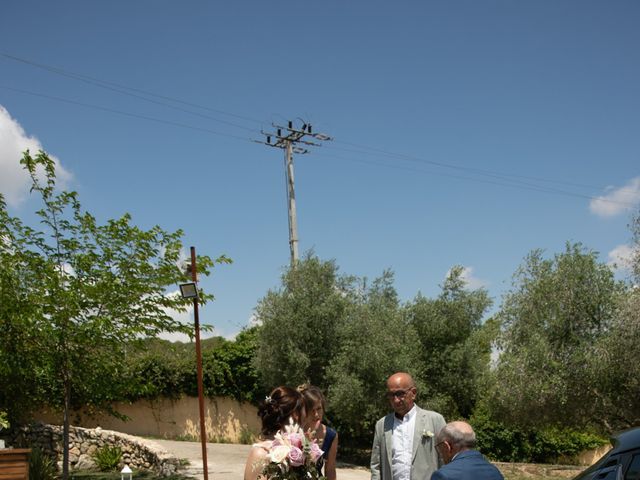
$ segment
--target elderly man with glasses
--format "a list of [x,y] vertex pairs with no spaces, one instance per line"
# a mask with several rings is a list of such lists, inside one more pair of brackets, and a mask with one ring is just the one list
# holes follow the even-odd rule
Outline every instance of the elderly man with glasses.
[[399,372],[390,376],[387,381],[387,397],[394,412],[389,414],[378,421],[376,425],[371,457],[371,480],[428,480],[440,465],[435,446],[435,437],[445,425],[445,420],[439,413],[422,409],[415,404],[417,390],[413,379],[408,373]]

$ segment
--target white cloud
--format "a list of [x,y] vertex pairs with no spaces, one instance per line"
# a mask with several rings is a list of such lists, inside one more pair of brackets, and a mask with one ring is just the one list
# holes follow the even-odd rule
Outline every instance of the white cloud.
[[[189,305],[186,311],[179,311],[171,309],[165,309],[166,313],[175,320],[181,323],[191,325],[193,324],[192,315],[193,317],[193,306]],[[188,335],[181,333],[173,333],[163,332],[159,334],[159,338],[173,342],[179,341],[182,342],[190,342],[191,340]],[[179,290],[175,290],[167,294],[168,297],[180,296]]]
[[262,321],[258,318],[257,314],[255,312],[250,315],[250,316],[246,324],[250,327],[258,326],[262,325]]
[[[22,203],[27,197],[29,193],[30,179],[20,163],[24,150],[30,149],[31,154],[36,154],[38,150],[44,150],[39,140],[32,136],[28,136],[22,127],[9,113],[4,107],[0,105],[0,191],[4,196],[8,205],[15,207]],[[55,156],[50,156],[56,165],[57,185],[63,189],[71,178],[71,174],[62,167],[59,160]]]
[[595,214],[604,217],[611,217],[632,209],[636,205],[640,203],[640,177],[635,177],[625,185],[619,188],[609,187],[607,193],[590,201],[590,211]]
[[[470,266],[468,267],[463,267],[461,278],[465,281],[465,288],[470,290],[474,290],[480,288],[489,286],[490,282],[479,278],[474,275],[474,268]],[[446,273],[445,279],[449,277],[451,270]]]
[[622,271],[630,271],[632,263],[633,258],[636,252],[631,246],[626,244],[622,244],[617,246],[612,250],[608,253],[608,265],[617,270]]

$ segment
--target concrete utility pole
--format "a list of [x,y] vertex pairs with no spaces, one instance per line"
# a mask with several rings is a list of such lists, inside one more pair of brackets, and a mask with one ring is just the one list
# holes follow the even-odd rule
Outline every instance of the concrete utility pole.
[[287,126],[272,124],[275,129],[275,133],[260,132],[266,137],[266,141],[256,141],[269,146],[284,149],[285,180],[287,191],[288,221],[289,229],[289,238],[291,261],[292,266],[296,265],[299,257],[298,256],[297,216],[296,211],[294,180],[293,153],[302,154],[310,153],[308,149],[298,146],[300,144],[310,146],[321,146],[321,144],[305,139],[310,137],[320,141],[332,140],[330,136],[320,133],[312,133],[312,125],[303,121],[302,127],[298,128],[294,127],[293,122],[289,121]]

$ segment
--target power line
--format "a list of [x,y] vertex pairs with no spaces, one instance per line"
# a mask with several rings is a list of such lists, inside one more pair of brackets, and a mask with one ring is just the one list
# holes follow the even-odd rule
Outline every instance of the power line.
[[550,179],[538,177],[510,174],[495,171],[457,165],[429,160],[405,154],[396,153],[369,146],[336,140],[335,143],[348,145],[366,150],[353,150],[337,147],[327,147],[334,149],[357,153],[375,154],[381,156],[385,156],[402,159],[409,161],[429,164],[441,167],[471,172],[472,173],[500,178],[521,178],[527,180],[561,184],[564,185],[585,188],[592,188],[599,189],[600,187],[596,186]]
[[86,103],[64,98],[30,91],[6,86],[0,84],[0,88],[20,93],[52,100],[65,103],[112,113],[124,116],[165,124],[193,130],[200,131],[220,136],[228,137],[252,143],[252,141],[248,138],[216,131],[210,129],[157,118],[139,114],[132,113],[98,105]]
[[436,175],[463,180],[519,189],[559,195],[573,197],[590,200],[597,200],[605,202],[629,207],[633,207],[635,203],[624,202],[592,196],[549,187],[533,185],[534,184],[508,183],[442,172],[400,165],[393,165],[378,161],[346,157],[330,154],[322,152],[317,155],[352,162],[380,166],[385,168],[417,172],[425,174]]
[[[327,147],[351,153],[373,155],[456,170],[494,179],[495,180],[482,180],[478,178],[427,171],[419,169],[408,169],[418,171],[478,182],[512,187],[589,199],[595,199],[629,206],[627,202],[620,202],[572,192],[531,182],[552,183],[582,188],[601,188],[601,187],[545,178],[511,174],[435,161],[409,155],[391,152],[383,149],[340,140],[335,143],[356,147],[356,150],[342,147]],[[62,76],[94,85],[118,93],[161,105],[252,132],[257,132],[257,130],[196,112],[143,96],[145,95],[218,113],[261,124],[260,120],[204,106],[172,97],[166,96],[72,72],[5,53],[0,54],[7,59],[26,64]],[[63,102],[146,120],[238,139],[244,141],[251,141],[247,138],[215,131],[210,129],[128,112],[100,106],[10,87],[2,87],[10,90]],[[368,164],[396,168],[407,169],[382,163],[335,156],[333,157]]]
[[4,53],[0,55],[11,60],[24,63],[64,77],[73,79],[111,91],[177,110],[252,132],[258,132],[255,129],[217,118],[154,99],[146,96],[153,97],[174,102],[192,107],[198,108],[233,117],[254,122],[262,123],[254,119],[188,102],[183,100],[167,96],[160,95],[143,90],[126,86],[112,82],[105,81],[84,75],[68,71],[55,67],[38,63],[25,59]]

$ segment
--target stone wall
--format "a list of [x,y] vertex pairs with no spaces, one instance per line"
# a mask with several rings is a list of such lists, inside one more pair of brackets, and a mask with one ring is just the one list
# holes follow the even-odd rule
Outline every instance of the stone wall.
[[[90,429],[72,426],[69,433],[70,455],[70,468],[75,469],[85,469],[95,467],[93,455],[98,449],[106,445],[120,447],[123,453],[120,468],[126,465],[136,469],[147,469],[156,471],[160,476],[168,476],[176,473],[179,465],[179,460],[151,441],[139,438],[134,436],[100,428]],[[16,447],[32,448],[37,447],[51,456],[57,458],[60,469],[63,452],[63,446],[62,439],[63,435],[62,426],[38,423],[27,426],[20,427],[11,443]]]

